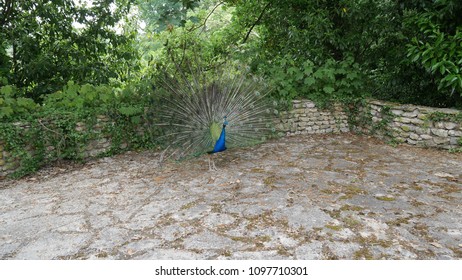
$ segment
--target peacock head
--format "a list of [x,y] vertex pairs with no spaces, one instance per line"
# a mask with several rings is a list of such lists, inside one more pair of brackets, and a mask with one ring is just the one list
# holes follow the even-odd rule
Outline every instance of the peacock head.
[[224,118],[223,125],[223,126],[227,126],[228,125],[227,116],[222,117]]

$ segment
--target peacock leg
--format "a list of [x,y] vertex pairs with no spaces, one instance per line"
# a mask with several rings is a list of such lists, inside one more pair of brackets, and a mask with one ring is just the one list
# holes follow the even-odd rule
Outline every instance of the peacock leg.
[[209,171],[217,171],[217,169],[214,162],[213,157],[213,156],[211,153],[209,156]]

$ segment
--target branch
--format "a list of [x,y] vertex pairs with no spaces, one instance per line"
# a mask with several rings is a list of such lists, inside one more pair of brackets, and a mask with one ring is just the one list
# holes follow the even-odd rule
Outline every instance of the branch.
[[271,2],[269,2],[263,9],[261,13],[257,19],[250,28],[247,33],[245,37],[242,42],[242,44],[244,44],[250,36],[251,32],[253,29],[260,21],[263,17],[267,9],[271,4]]
[[13,7],[14,1],[8,0],[6,0],[3,6],[3,10],[2,14],[3,14],[1,19],[0,21],[0,25],[3,26],[7,23],[9,16],[12,14],[14,6]]
[[57,144],[56,147],[56,151],[58,155],[61,153],[61,145],[65,143],[65,135],[55,130],[53,130],[49,128],[44,124],[43,125],[42,120],[38,119],[38,123],[46,130],[51,132],[61,137],[61,138]]
[[205,26],[207,22],[210,17],[215,11],[219,6],[225,4],[225,3],[226,2],[222,1],[218,3],[205,18],[203,23],[188,30],[188,32],[191,32],[198,29],[203,26]]

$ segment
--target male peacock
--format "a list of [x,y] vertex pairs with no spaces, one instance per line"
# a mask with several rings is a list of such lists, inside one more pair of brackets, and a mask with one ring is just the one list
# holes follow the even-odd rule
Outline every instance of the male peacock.
[[228,125],[227,118],[225,115],[222,127],[220,133],[216,126],[219,126],[215,123],[214,122],[210,128],[210,130],[212,139],[214,142],[214,147],[212,151],[210,151],[206,152],[210,155],[209,160],[209,170],[217,170],[217,169],[214,162],[212,158],[212,154],[225,151],[227,149],[226,146],[226,126]]
[[162,83],[162,88],[166,91],[159,108],[156,108],[161,125],[164,129],[164,142],[169,143],[167,157],[175,157],[181,159],[206,153],[210,153],[209,162],[209,170],[217,170],[211,157],[213,154],[224,151],[228,147],[242,146],[258,142],[264,139],[272,129],[272,120],[271,116],[273,112],[264,98],[265,89],[260,80],[248,78],[244,75],[238,75],[229,73],[217,75],[198,70],[190,73],[179,72],[174,76],[167,76]]

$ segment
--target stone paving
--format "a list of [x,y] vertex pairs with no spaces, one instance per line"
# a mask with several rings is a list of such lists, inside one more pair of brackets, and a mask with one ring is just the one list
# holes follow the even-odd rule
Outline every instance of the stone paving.
[[393,147],[369,138],[347,134],[319,136],[297,136],[271,141],[254,147],[231,149],[216,156],[217,172],[208,172],[207,155],[180,163],[168,163],[160,168],[158,154],[151,152],[131,152],[110,158],[104,158],[83,164],[59,165],[44,169],[37,174],[20,180],[0,182],[0,259],[462,259],[462,155],[405,146]]

